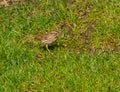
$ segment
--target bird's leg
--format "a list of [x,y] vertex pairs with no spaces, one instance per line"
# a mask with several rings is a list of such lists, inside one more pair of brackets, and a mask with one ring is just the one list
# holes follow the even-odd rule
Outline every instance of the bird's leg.
[[46,48],[50,54],[50,51],[48,47],[48,44],[46,44]]

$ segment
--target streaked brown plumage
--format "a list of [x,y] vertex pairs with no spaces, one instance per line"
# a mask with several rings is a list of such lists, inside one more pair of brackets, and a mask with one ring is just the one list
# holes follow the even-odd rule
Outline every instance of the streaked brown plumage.
[[46,45],[46,49],[50,52],[49,47],[48,49],[48,45],[57,40],[57,38],[61,33],[61,32],[57,30],[53,30],[55,31],[52,31],[48,33],[36,36],[35,35],[35,39],[39,40],[40,42]]

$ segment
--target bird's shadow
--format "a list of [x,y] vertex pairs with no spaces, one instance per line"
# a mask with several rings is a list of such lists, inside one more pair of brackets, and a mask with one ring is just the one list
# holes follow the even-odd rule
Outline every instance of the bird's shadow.
[[[61,47],[61,46],[57,44],[52,44],[54,45],[50,45],[48,46],[49,50],[54,50],[56,48]],[[46,48],[47,47],[44,46],[40,47],[40,49],[46,50]]]

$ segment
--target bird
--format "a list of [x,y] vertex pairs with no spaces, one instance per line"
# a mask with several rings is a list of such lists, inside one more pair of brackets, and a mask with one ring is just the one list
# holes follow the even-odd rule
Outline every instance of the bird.
[[35,39],[38,40],[43,44],[44,44],[48,52],[50,52],[49,47],[48,49],[48,45],[52,43],[57,40],[57,39],[60,35],[62,33],[58,30],[53,30],[53,31],[43,34],[35,36]]

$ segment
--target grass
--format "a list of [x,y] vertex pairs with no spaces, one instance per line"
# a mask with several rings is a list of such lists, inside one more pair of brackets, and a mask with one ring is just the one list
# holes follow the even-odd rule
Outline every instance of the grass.
[[[120,90],[120,37],[120,22],[120,5],[119,1],[104,1],[100,2],[97,0],[93,0],[87,1],[77,0],[73,3],[68,0],[64,1],[64,0],[58,1],[60,0],[41,0],[35,1],[37,2],[29,1],[17,2],[10,5],[8,7],[0,6],[0,59],[0,92],[33,92],[50,91],[56,92],[58,91],[65,92],[119,92]],[[43,33],[48,32],[55,29],[59,29],[62,33],[61,37],[54,43],[50,47],[51,54],[49,54],[43,45],[33,39],[32,36]]]

